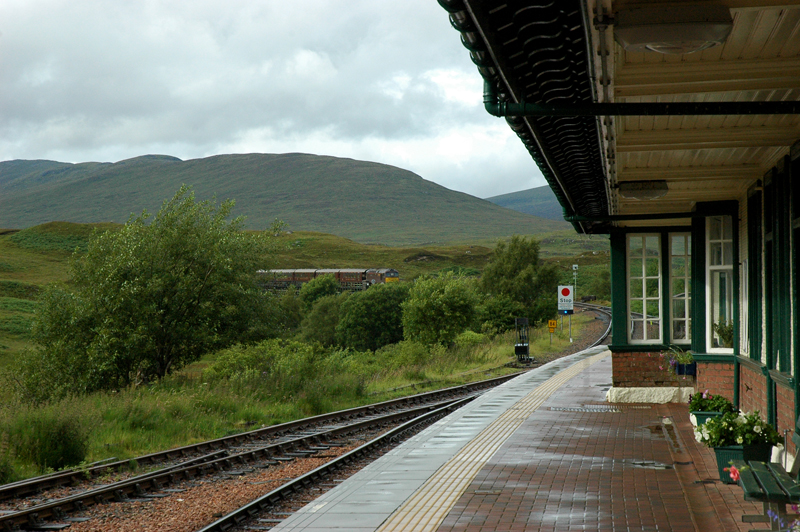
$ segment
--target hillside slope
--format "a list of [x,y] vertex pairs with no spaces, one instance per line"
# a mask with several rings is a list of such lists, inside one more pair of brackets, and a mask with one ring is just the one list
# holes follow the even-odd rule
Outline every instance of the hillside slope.
[[563,221],[563,210],[551,189],[547,186],[544,186],[535,188],[491,197],[486,199],[494,204],[528,214],[558,221]]
[[394,245],[433,242],[460,242],[493,239],[514,234],[532,234],[569,229],[569,224],[519,213],[466,194],[449,190],[406,170],[382,164],[333,157],[294,153],[272,154],[223,155],[185,161],[167,156],[148,155],[115,163],[83,163],[75,165],[50,161],[9,161],[0,163],[0,228],[24,228],[51,221],[64,221],[84,223],[125,222],[132,213],[139,213],[144,209],[153,212],[183,184],[192,185],[198,199],[236,199],[235,214],[247,216],[247,226],[252,229],[265,229],[276,217],[288,223],[290,229],[326,232],[362,242]]

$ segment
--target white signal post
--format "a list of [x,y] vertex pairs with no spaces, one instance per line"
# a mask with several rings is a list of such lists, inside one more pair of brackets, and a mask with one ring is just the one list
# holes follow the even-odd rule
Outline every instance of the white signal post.
[[573,343],[571,321],[571,315],[573,314],[574,306],[574,291],[573,286],[562,285],[558,287],[558,292],[557,296],[558,300],[558,311],[562,318],[562,331],[563,329],[563,315],[566,314],[570,316],[569,321],[569,330],[570,342]]

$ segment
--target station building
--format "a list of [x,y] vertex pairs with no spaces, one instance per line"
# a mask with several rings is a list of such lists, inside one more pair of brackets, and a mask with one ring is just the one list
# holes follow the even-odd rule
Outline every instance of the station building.
[[[795,430],[800,410],[800,292],[796,266],[800,256],[800,0],[439,0],[483,79],[486,111],[504,118],[528,150],[563,207],[565,219],[580,233],[610,235],[613,321],[613,384],[610,401],[684,401],[688,385],[729,397],[744,411],[759,410],[779,431]],[[691,351],[696,362],[696,376],[682,379],[663,372],[664,355],[672,348]]]

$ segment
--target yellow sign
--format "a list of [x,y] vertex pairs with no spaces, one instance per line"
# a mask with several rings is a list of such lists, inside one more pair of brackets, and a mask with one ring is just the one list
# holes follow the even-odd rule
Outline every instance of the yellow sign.
[[548,327],[552,330],[549,332],[555,332],[551,329],[555,329],[557,326],[557,320],[548,320]]
[[550,333],[554,333],[556,328],[554,327],[550,327],[549,330]]

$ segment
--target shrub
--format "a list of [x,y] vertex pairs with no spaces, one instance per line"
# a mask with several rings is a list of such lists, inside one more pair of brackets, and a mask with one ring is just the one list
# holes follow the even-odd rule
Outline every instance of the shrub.
[[3,431],[0,435],[0,485],[12,482],[15,478],[15,472],[12,461],[12,457],[9,434]]
[[151,222],[147,211],[133,218],[119,231],[98,234],[88,243],[87,253],[74,257],[69,285],[48,289],[43,296],[34,329],[34,339],[43,354],[51,358],[55,367],[75,357],[85,369],[72,375],[83,379],[63,381],[73,393],[122,387],[158,379],[194,361],[207,352],[241,341],[260,339],[266,337],[272,321],[271,300],[257,286],[257,271],[269,249],[267,235],[244,233],[242,218],[227,220],[234,206],[231,200],[218,206],[208,202],[196,202],[190,188],[184,186],[164,204]]
[[12,443],[14,454],[20,458],[34,463],[44,471],[51,469],[59,469],[80,464],[86,457],[88,448],[89,426],[77,413],[70,411],[69,402],[42,408],[29,410],[22,415],[16,416],[10,431],[14,436]]
[[409,289],[407,283],[394,283],[374,286],[365,291],[353,293],[341,306],[341,318],[336,328],[336,339],[339,344],[355,350],[375,350],[387,345],[401,341],[403,337],[402,304],[408,299]]
[[484,334],[478,333],[471,331],[465,331],[456,337],[454,344],[459,347],[463,347],[479,345],[485,343],[487,340],[487,336]]
[[556,267],[543,264],[539,257],[539,244],[537,240],[514,235],[508,243],[498,242],[490,262],[485,269],[481,277],[481,287],[484,292],[493,296],[505,296],[522,304],[525,309],[525,314],[532,324],[551,318],[557,310],[556,295],[558,276]]
[[340,321],[341,308],[346,299],[349,297],[349,293],[345,292],[341,294],[324,296],[316,300],[311,309],[303,319],[300,328],[300,334],[303,340],[310,342],[318,342],[326,347],[333,346],[336,342],[336,335],[337,327]]
[[402,304],[402,320],[405,340],[415,340],[427,345],[437,344],[449,345],[457,335],[471,326],[475,317],[475,307],[479,300],[470,280],[449,274],[438,277],[430,277],[417,280],[410,290],[408,299]]
[[310,310],[315,302],[321,298],[326,296],[335,295],[340,292],[340,285],[333,274],[327,274],[315,278],[303,285],[299,292],[299,298],[303,305],[306,311]]

